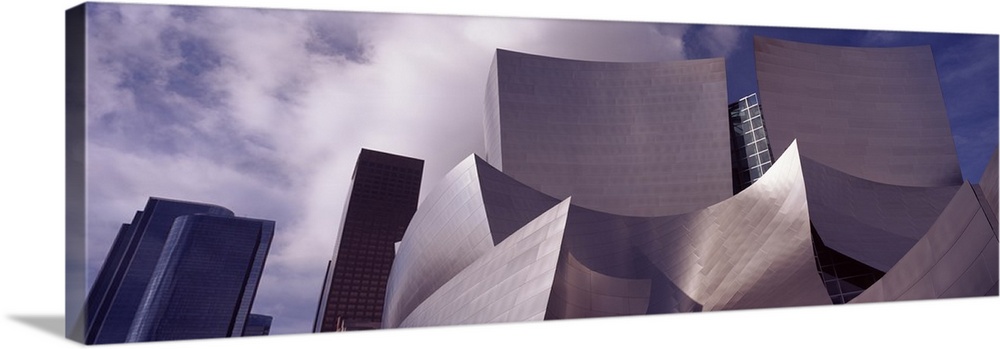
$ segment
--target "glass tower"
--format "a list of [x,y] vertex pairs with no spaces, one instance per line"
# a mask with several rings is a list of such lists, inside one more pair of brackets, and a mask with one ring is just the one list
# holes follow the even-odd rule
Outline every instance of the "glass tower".
[[[194,337],[131,334],[133,327],[154,324],[165,327],[182,326],[182,332],[198,329],[217,328],[221,322],[241,327],[249,312],[273,232],[274,222],[237,217],[228,209],[214,205],[151,197],[143,210],[136,213],[131,223],[123,224],[88,295],[84,323],[86,344],[126,342],[131,336],[138,340],[150,340],[239,336],[240,332],[233,328],[203,333]],[[208,297],[224,295],[239,298],[231,303],[232,308],[214,310],[228,313],[225,319],[201,316],[201,307],[213,301]],[[173,324],[159,322],[169,317],[188,317],[185,323]],[[233,253],[245,256],[238,265],[228,259]],[[177,305],[181,300],[189,302],[186,307]]]
[[733,166],[733,182],[734,194],[743,190],[756,181],[771,167],[772,158],[760,107],[756,92],[742,98],[738,101],[729,105],[729,113]]
[[271,325],[273,320],[272,316],[257,314],[250,314],[243,332],[243,337],[254,336],[264,336],[269,335]]
[[133,342],[242,336],[253,301],[273,235],[274,221],[204,215],[187,215],[176,219],[131,328],[127,342]]

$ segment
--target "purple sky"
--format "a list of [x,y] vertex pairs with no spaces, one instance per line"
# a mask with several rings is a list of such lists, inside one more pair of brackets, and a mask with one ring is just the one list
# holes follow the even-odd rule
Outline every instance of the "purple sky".
[[128,221],[150,195],[222,205],[242,216],[276,220],[276,232],[253,312],[275,316],[272,333],[309,332],[327,261],[332,253],[354,163],[361,147],[425,159],[423,197],[449,169],[471,153],[483,154],[482,105],[487,74],[495,48],[577,59],[620,61],[661,61],[723,56],[727,59],[730,101],[755,90],[751,37],[755,34],[816,43],[862,46],[932,45],[965,178],[976,181],[997,142],[997,37],[889,32],[813,30],[611,22],[489,18],[133,5],[97,5],[89,12],[88,87],[88,264],[92,281],[120,224]]

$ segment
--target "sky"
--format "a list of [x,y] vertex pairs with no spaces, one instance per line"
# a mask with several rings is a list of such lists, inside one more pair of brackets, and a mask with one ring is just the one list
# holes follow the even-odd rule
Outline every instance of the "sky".
[[472,153],[483,154],[483,103],[487,75],[495,48],[575,59],[611,61],[665,61],[725,56],[730,101],[756,91],[752,55],[753,34],[806,42],[852,46],[891,46],[932,45],[964,177],[975,182],[997,144],[998,36],[614,22],[247,9],[96,4],[88,14],[88,237],[88,283],[93,280],[120,225],[129,221],[151,196],[218,204],[241,216],[276,220],[276,230],[253,312],[274,316],[272,334],[310,332],[328,259],[332,256],[353,167],[361,147],[425,159],[421,198],[457,163]]

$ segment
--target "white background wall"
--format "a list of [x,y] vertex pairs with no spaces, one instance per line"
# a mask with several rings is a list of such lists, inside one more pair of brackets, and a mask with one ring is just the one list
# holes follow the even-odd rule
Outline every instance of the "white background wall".
[[[63,151],[64,114],[63,11],[77,4],[73,1],[27,2],[7,2],[0,12],[0,71],[0,153],[0,219],[5,227],[0,245],[0,334],[15,347],[76,347],[56,333],[63,309],[63,232],[64,196]],[[350,347],[358,345],[413,347],[468,347],[464,342],[474,342],[476,346],[510,348],[542,342],[549,345],[566,343],[572,346],[622,348],[630,345],[662,347],[661,341],[714,347],[759,344],[782,347],[800,346],[839,347],[878,343],[889,346],[964,347],[995,342],[996,314],[1000,313],[1000,297],[961,300],[908,302],[857,306],[801,308],[640,317],[493,326],[478,326],[340,334],[279,336],[261,339],[196,341],[146,344],[141,347],[223,348],[228,347]],[[577,18],[725,24],[741,24],[989,33],[1000,33],[1000,23],[993,18],[994,13],[969,0],[934,3],[948,8],[909,6],[903,9],[872,1],[854,0],[816,5],[787,1],[716,1],[678,7],[631,0],[606,1],[581,7],[555,1],[515,0],[480,2],[452,0],[394,1],[287,1],[213,0],[209,1],[169,1],[178,4],[485,15],[555,18]],[[134,3],[163,3],[163,1],[130,1]]]

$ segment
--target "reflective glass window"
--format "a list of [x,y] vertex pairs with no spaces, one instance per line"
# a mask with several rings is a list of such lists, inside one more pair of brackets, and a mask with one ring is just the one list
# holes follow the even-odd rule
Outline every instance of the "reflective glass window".
[[749,182],[750,180],[750,175],[749,171],[742,171],[739,175],[739,180],[744,183]]

